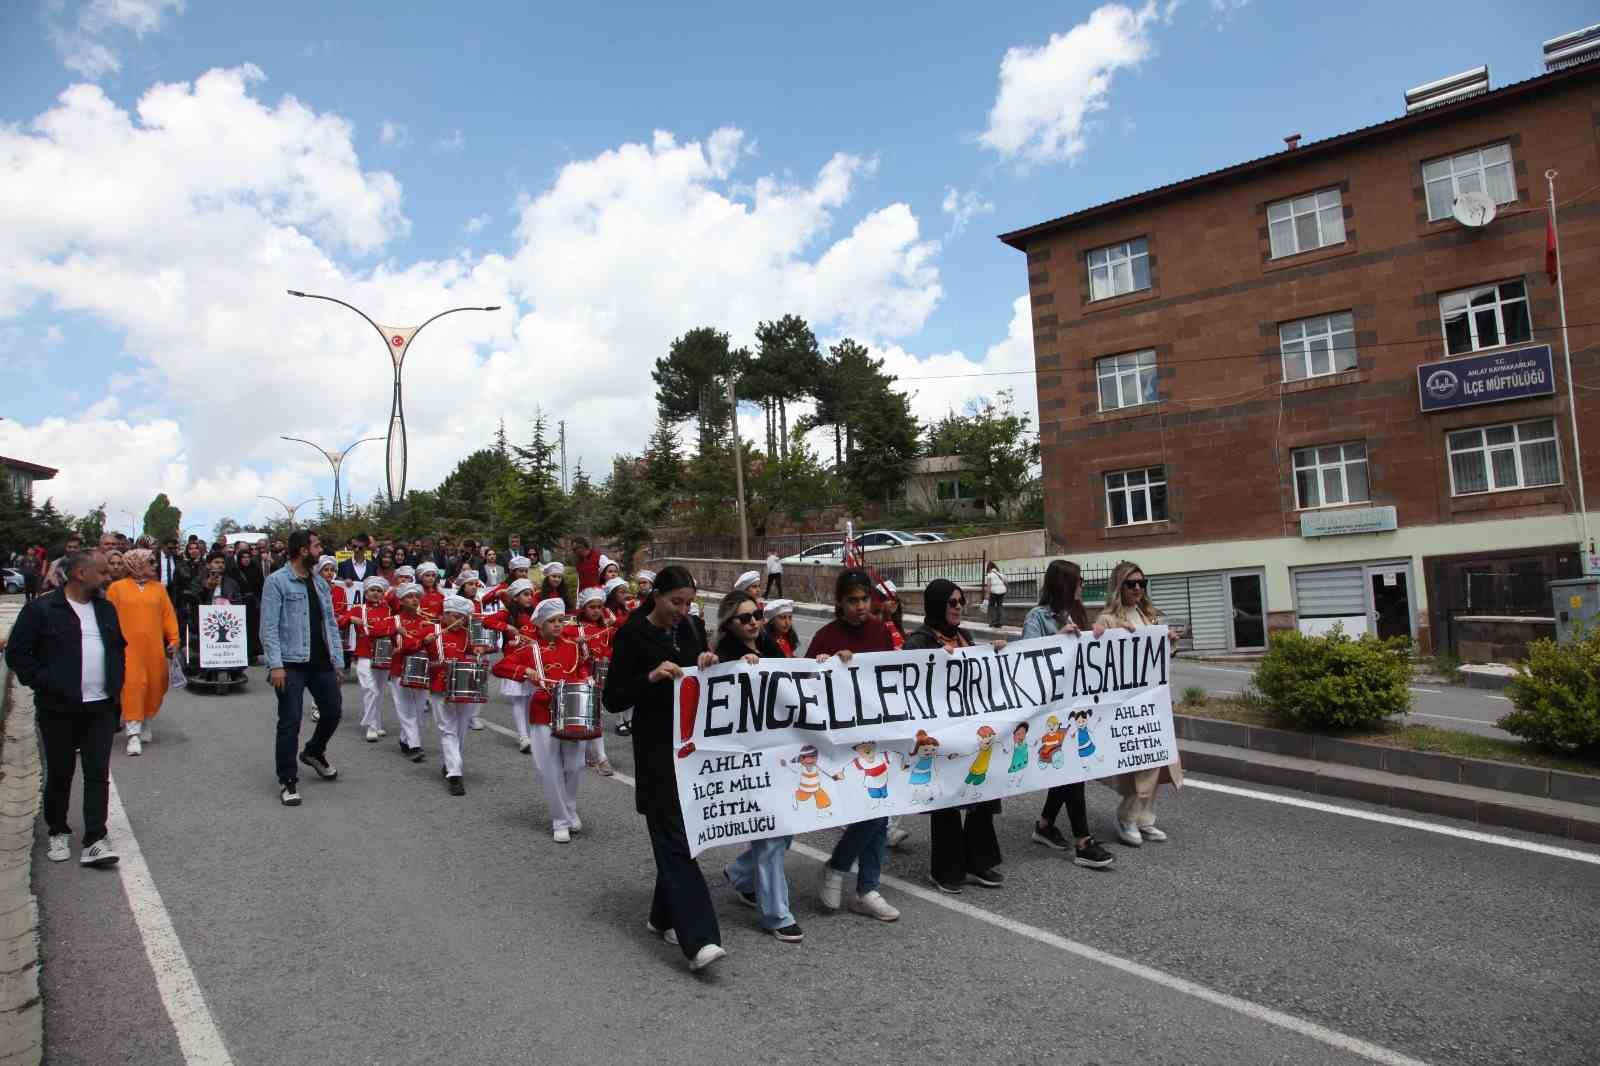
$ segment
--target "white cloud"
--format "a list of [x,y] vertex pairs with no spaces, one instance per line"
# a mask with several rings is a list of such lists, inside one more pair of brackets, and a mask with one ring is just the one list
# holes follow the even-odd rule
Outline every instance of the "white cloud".
[[491,220],[491,215],[487,213],[483,213],[469,219],[466,223],[464,227],[467,233],[474,234],[485,228]]
[[1011,390],[1016,411],[1030,416],[1034,429],[1038,428],[1038,411],[1029,297],[1025,294],[1014,300],[1006,337],[987,348],[982,358],[970,358],[959,350],[920,357],[897,345],[874,349],[873,355],[884,360],[886,370],[900,379],[900,390],[911,397],[913,413],[926,425],[952,412],[962,413],[972,401],[984,397],[994,398],[1002,390]]
[[[132,34],[137,40],[160,29],[168,13],[181,14],[184,10],[184,0],[90,0],[77,6],[75,17],[62,21],[52,20],[49,25],[49,35],[63,63],[70,70],[93,80],[118,72],[121,68],[121,57],[107,40]],[[65,15],[65,6],[57,5],[54,9],[58,15]]]
[[[277,440],[286,433],[336,448],[385,430],[388,390],[352,392],[345,383],[384,379],[388,363],[369,327],[338,305],[288,298],[286,287],[338,296],[387,324],[413,324],[448,306],[503,304],[503,313],[453,315],[430,325],[414,344],[405,367],[411,487],[431,487],[467,452],[488,442],[501,416],[513,438],[524,438],[535,406],[567,421],[570,457],[603,474],[613,453],[642,449],[653,422],[652,362],[685,329],[711,324],[750,344],[757,321],[791,312],[806,316],[821,335],[851,334],[869,345],[893,345],[919,331],[941,297],[936,251],[907,205],[891,202],[850,208],[873,169],[869,158],[836,153],[807,178],[739,173],[752,157],[745,134],[730,127],[684,143],[665,132],[570,163],[518,208],[511,253],[417,261],[391,258],[390,243],[409,231],[395,177],[361,167],[348,121],[293,99],[262,100],[259,70],[211,70],[191,84],[157,85],[126,111],[92,85],[73,86],[53,108],[23,125],[0,128],[0,324],[47,304],[70,332],[79,314],[113,335],[136,369],[103,382],[77,382],[89,407],[79,414],[31,422],[0,421],[0,451],[64,469],[51,489],[60,505],[80,512],[106,498],[138,512],[161,490],[197,521],[270,516],[258,493],[296,500],[328,490],[328,466],[313,451]],[[346,464],[346,481],[363,500],[382,488],[383,446],[368,443]],[[492,382],[488,390],[461,391],[464,381]],[[334,253],[381,256],[349,263]]]
[[50,346],[58,345],[64,341],[64,334],[60,326],[56,325],[50,325],[46,330],[43,336],[43,343]]
[[380,141],[383,145],[401,148],[408,146],[411,142],[411,138],[408,128],[403,124],[387,119],[380,121],[379,134]]
[[1226,21],[1249,4],[1251,0],[1210,0],[1210,5],[1213,15],[1220,21]]
[[947,237],[952,238],[960,234],[976,216],[994,213],[995,207],[993,203],[984,199],[977,190],[959,191],[953,187],[947,187],[945,195],[941,203],[941,210],[951,218]]
[[1154,52],[1149,31],[1162,17],[1170,18],[1176,5],[1168,3],[1163,17],[1154,0],[1137,9],[1114,3],[1101,6],[1064,34],[1052,34],[1047,44],[1037,47],[1021,46],[1009,48],[1000,65],[998,95],[979,141],[1008,161],[1035,163],[1071,161],[1085,150],[1089,116],[1107,108],[1114,73],[1137,67]]
[[452,152],[459,151],[465,146],[465,139],[463,131],[455,128],[451,133],[436,140],[435,147],[441,151]]

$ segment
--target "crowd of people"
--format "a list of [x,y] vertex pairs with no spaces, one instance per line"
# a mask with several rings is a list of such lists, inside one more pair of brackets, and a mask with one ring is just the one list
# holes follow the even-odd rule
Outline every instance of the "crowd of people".
[[[901,648],[951,652],[970,645],[963,588],[941,578],[926,586],[924,623],[908,633],[897,588],[864,569],[845,568],[836,581],[834,615],[800,651],[792,600],[760,598],[761,572],[743,573],[719,602],[713,628],[700,616],[697,581],[682,565],[638,571],[630,585],[619,565],[581,539],[570,543],[576,582],[548,551],[536,563],[516,537],[503,553],[472,540],[381,544],[358,536],[343,561],[325,553],[317,533],[304,530],[262,547],[168,543],[161,548],[69,545],[47,571],[51,591],[24,606],[6,655],[21,682],[34,688],[46,765],[45,811],[51,860],[70,859],[67,801],[79,753],[85,778],[82,865],[107,866],[118,860],[106,838],[105,812],[113,734],[125,731],[130,756],[149,743],[171,671],[179,669],[194,604],[251,603],[251,648],[264,659],[277,703],[274,767],[282,805],[300,806],[299,766],[328,781],[338,777],[327,750],[343,717],[339,672],[352,665],[361,691],[363,737],[376,744],[395,722],[399,754],[410,763],[425,762],[424,717],[439,733],[440,775],[450,796],[466,795],[466,736],[480,727],[489,676],[495,678],[544,799],[554,843],[567,844],[584,829],[577,796],[585,770],[611,775],[603,731],[569,715],[563,693],[595,694],[633,745],[637,811],[644,817],[657,872],[646,928],[681,949],[695,971],[725,956],[710,890],[688,843],[674,774],[673,682],[687,669],[728,661],[802,656],[820,661]],[[1107,607],[1090,623],[1078,566],[1058,559],[1047,570],[1038,604],[1024,619],[1023,639],[1159,623],[1141,568],[1124,562],[1113,573]],[[901,916],[880,891],[887,851],[910,835],[895,818],[877,818],[848,824],[823,869],[820,905],[892,923]],[[942,892],[1004,885],[995,800],[931,811],[930,882]],[[722,872],[777,940],[798,943],[805,936],[791,910],[784,861],[792,836],[755,841]],[[1089,831],[1084,783],[1049,789],[1030,838],[1096,870],[1115,859]],[[1106,779],[1120,794],[1116,837],[1129,848],[1168,839],[1155,820],[1158,784],[1182,782],[1177,763]],[[302,746],[304,695],[310,692],[316,728]],[[880,752],[856,767],[869,779],[889,766]],[[1055,826],[1062,806],[1068,811],[1070,839]]]

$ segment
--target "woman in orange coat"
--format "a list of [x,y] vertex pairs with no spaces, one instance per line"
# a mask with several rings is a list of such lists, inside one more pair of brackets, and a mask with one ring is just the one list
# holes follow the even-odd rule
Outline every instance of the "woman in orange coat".
[[162,584],[154,579],[154,561],[151,551],[140,549],[124,553],[128,576],[112,583],[105,597],[116,609],[120,628],[126,640],[124,681],[121,698],[122,719],[127,733],[127,755],[140,756],[144,742],[153,739],[150,728],[168,689],[168,657],[176,657],[178,650],[178,625],[172,602]]

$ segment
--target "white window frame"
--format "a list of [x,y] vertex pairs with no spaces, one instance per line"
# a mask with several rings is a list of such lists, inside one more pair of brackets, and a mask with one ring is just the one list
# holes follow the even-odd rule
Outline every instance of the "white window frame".
[[[1560,444],[1553,417],[1453,430],[1447,432],[1447,463],[1449,467],[1452,496],[1463,497],[1563,485],[1564,477]],[[1522,455],[1526,446],[1548,442],[1552,442],[1555,460],[1555,480],[1537,484],[1528,484]],[[1457,486],[1455,456],[1479,453],[1484,464],[1485,488],[1463,491]],[[1495,485],[1493,454],[1508,451],[1513,455],[1516,480],[1515,484]],[[1488,444],[1488,435],[1493,431],[1511,429],[1514,437],[1508,443]],[[1458,446],[1456,439],[1470,433],[1479,433],[1479,443]],[[1536,426],[1548,427],[1548,434],[1536,436],[1532,435]]]
[[[1337,186],[1268,204],[1267,212],[1271,258],[1278,259],[1344,243],[1347,238],[1344,222],[1341,190]],[[1316,229],[1316,243],[1301,247],[1298,224],[1299,220],[1306,217],[1312,218]],[[1278,239],[1279,228],[1283,223],[1287,223],[1288,245],[1282,245]]]
[[[1287,382],[1325,377],[1357,369],[1359,350],[1355,343],[1353,310],[1343,310],[1279,323],[1280,351],[1283,380]],[[1328,370],[1312,371],[1313,342],[1317,340],[1327,340]],[[1300,337],[1287,337],[1284,332],[1291,327],[1301,327]],[[1299,374],[1290,374],[1290,359],[1298,360]],[[1334,322],[1343,315],[1349,319],[1348,327]],[[1298,350],[1290,351],[1291,345],[1299,345]],[[1321,325],[1316,332],[1311,331],[1314,325]]]
[[[1364,441],[1354,441],[1295,449],[1292,454],[1292,469],[1298,510],[1322,509],[1371,502],[1371,478],[1368,454]],[[1352,496],[1350,485],[1350,467],[1362,466],[1367,493],[1358,499]],[[1317,488],[1317,502],[1308,504],[1300,493],[1300,476],[1303,472],[1312,474]],[[1328,474],[1336,470],[1342,499],[1330,502],[1327,498],[1326,479]],[[1338,457],[1324,461],[1323,453],[1330,450],[1338,452]],[[1352,456],[1351,449],[1359,449],[1359,456]]]
[[[1454,199],[1465,191],[1488,192],[1498,205],[1517,201],[1516,178],[1513,158],[1509,142],[1498,142],[1448,156],[1425,160],[1421,166],[1429,220],[1438,221],[1452,217]],[[1490,170],[1503,177],[1509,192],[1504,198],[1490,192]],[[1430,188],[1442,189],[1448,181],[1449,198],[1441,201],[1437,209],[1433,199],[1427,195]]]
[[[1533,336],[1531,305],[1528,299],[1526,281],[1522,278],[1510,278],[1499,281],[1441,294],[1439,300],[1441,332],[1447,356],[1465,355],[1531,341]],[[1462,299],[1462,308],[1467,320],[1471,347],[1463,351],[1451,352],[1446,307],[1447,301]],[[1506,305],[1523,304],[1524,316],[1528,326],[1528,336],[1516,339],[1507,336],[1504,310]],[[1480,344],[1477,315],[1491,308],[1493,310],[1498,341],[1491,344]],[[1522,286],[1522,295],[1506,298],[1502,292],[1503,287],[1513,284]],[[1493,293],[1493,304],[1473,305],[1473,298],[1486,293]]]
[[[1115,411],[1158,402],[1156,353],[1152,348],[1100,358],[1095,361],[1097,394],[1101,412]],[[1108,379],[1114,382],[1117,402],[1111,407],[1106,406],[1104,385]],[[1147,380],[1149,398],[1145,398]]]
[[[1089,278],[1089,301],[1095,302],[1150,289],[1151,283],[1148,261],[1148,239],[1143,236],[1122,242],[1089,250],[1085,255]],[[1135,265],[1140,258],[1144,260],[1145,284],[1136,284]],[[1117,291],[1118,267],[1126,267],[1128,288]],[[1096,272],[1103,274],[1108,291],[1100,295],[1096,294]]]
[[[1157,466],[1106,472],[1103,476],[1107,508],[1106,515],[1108,528],[1121,528],[1167,521],[1170,501],[1168,478],[1164,466]],[[1163,515],[1155,516],[1151,496],[1151,489],[1158,486],[1163,489]],[[1122,496],[1127,522],[1115,523],[1112,498]],[[1146,518],[1134,519],[1134,500],[1142,497]],[[1127,479],[1136,475],[1144,479],[1139,484],[1129,484]],[[1121,483],[1113,488],[1113,479],[1120,479]]]

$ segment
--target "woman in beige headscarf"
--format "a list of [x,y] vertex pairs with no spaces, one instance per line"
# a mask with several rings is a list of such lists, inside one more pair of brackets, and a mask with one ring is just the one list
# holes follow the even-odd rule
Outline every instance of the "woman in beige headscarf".
[[136,549],[123,554],[128,576],[113,582],[106,592],[106,599],[116,608],[119,625],[126,641],[124,682],[121,697],[122,718],[127,734],[127,755],[141,755],[143,741],[150,739],[149,725],[159,710],[168,686],[168,658],[178,655],[178,631],[176,615],[166,589],[154,577],[154,553],[145,549]]
[[[1123,796],[1117,811],[1118,840],[1131,847],[1141,846],[1144,841],[1165,842],[1168,834],[1155,826],[1155,798],[1159,784],[1164,781],[1181,788],[1183,772],[1174,751],[1174,762],[1164,766],[1122,774],[1103,780]],[[1163,616],[1149,599],[1147,578],[1141,568],[1132,562],[1123,561],[1114,569],[1107,587],[1107,603],[1095,622],[1098,627],[1131,629],[1143,625],[1161,625]],[[1171,629],[1168,637],[1175,646],[1178,638],[1177,629]]]

